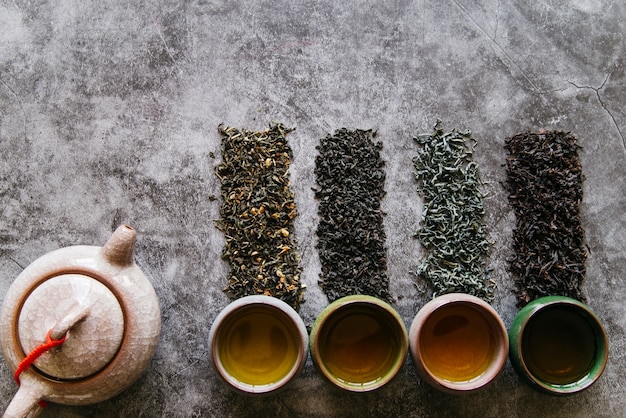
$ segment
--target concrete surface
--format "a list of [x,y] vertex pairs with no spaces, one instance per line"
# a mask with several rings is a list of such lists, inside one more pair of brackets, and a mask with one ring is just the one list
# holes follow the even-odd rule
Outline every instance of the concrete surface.
[[[626,108],[625,3],[620,0],[541,0],[345,1],[341,2],[208,0],[134,2],[122,1],[0,1],[0,6],[0,292],[2,296],[23,267],[50,250],[73,244],[103,244],[116,225],[126,222],[139,229],[136,259],[155,286],[162,306],[163,331],[157,353],[147,373],[126,392],[101,404],[82,407],[51,405],[42,417],[343,416],[555,416],[622,417],[626,408],[626,315],[624,282],[626,229]],[[298,128],[289,137],[294,154],[291,176],[299,211],[296,230],[308,292],[301,314],[308,327],[327,302],[316,283],[320,268],[316,250],[317,203],[313,197],[315,147],[325,134],[341,127],[377,129],[387,164],[385,211],[391,292],[407,325],[429,298],[409,272],[418,265],[422,249],[412,237],[422,209],[412,176],[413,136],[430,130],[438,117],[449,128],[471,129],[478,142],[475,155],[487,184],[486,219],[494,246],[489,262],[499,286],[494,304],[508,327],[517,311],[506,263],[514,219],[503,189],[504,138],[525,130],[560,129],[574,132],[583,147],[580,154],[586,178],[582,208],[590,253],[585,287],[591,308],[603,319],[610,339],[610,361],[599,383],[578,396],[557,399],[537,393],[522,383],[509,364],[491,388],[470,397],[455,397],[436,392],[418,378],[409,360],[396,380],[377,393],[356,397],[336,391],[323,381],[309,360],[302,376],[283,395],[262,399],[243,398],[223,386],[208,365],[207,336],[212,320],[229,301],[221,290],[229,271],[219,256],[224,239],[213,223],[219,212],[219,183],[213,171],[219,160],[218,123],[263,130],[273,119]],[[0,407],[3,411],[17,388],[4,361],[0,362]]]

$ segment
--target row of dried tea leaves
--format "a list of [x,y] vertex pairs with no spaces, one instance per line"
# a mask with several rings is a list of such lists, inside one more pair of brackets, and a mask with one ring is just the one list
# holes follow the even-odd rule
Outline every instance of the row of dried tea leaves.
[[441,121],[437,121],[433,134],[418,135],[415,139],[420,148],[418,155],[413,160],[418,187],[418,191],[424,199],[424,206],[420,228],[415,235],[427,251],[427,255],[417,269],[416,274],[434,288],[433,296],[456,292],[468,293],[490,302],[494,298],[495,282],[489,278],[485,266],[485,257],[491,246],[486,237],[486,228],[482,220],[484,215],[483,196],[480,189],[482,184],[477,164],[472,160],[471,131],[456,131],[444,132]]
[[392,302],[389,292],[389,282],[386,270],[387,265],[383,219],[380,203],[385,194],[384,187],[385,178],[384,163],[380,156],[381,142],[373,143],[374,134],[371,130],[348,130],[344,128],[335,131],[334,135],[328,135],[322,139],[317,147],[319,154],[315,160],[315,171],[318,188],[314,191],[319,202],[318,249],[322,268],[319,284],[330,301],[349,295],[360,294],[373,296]]
[[580,288],[585,275],[585,263],[587,256],[584,231],[582,225],[579,206],[583,196],[583,174],[578,155],[577,139],[569,133],[553,131],[534,133],[521,133],[505,140],[505,148],[509,154],[506,163],[507,180],[506,185],[509,195],[509,200],[516,217],[516,226],[513,232],[513,255],[510,261],[511,272],[516,276],[515,287],[519,305],[523,305],[539,297],[550,295],[560,295],[572,297],[581,301],[586,300]]
[[293,221],[296,215],[294,194],[290,187],[288,171],[291,163],[292,151],[285,136],[291,131],[280,124],[273,124],[267,131],[259,132],[220,126],[222,162],[218,166],[216,172],[221,182],[222,205],[220,212],[221,219],[217,223],[218,228],[225,234],[226,242],[221,256],[230,264],[231,274],[225,290],[232,300],[249,295],[263,294],[279,298],[297,310],[301,306],[305,285],[300,283],[301,269],[299,265],[299,257],[293,237]]

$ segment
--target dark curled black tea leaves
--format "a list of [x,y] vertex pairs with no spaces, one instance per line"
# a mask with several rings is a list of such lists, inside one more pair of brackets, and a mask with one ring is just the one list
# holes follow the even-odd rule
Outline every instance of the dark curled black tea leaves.
[[585,296],[580,289],[585,275],[585,263],[587,256],[584,231],[580,215],[580,205],[583,195],[582,183],[584,179],[578,153],[577,139],[569,133],[558,131],[532,133],[521,133],[505,140],[505,148],[508,152],[506,164],[508,198],[516,217],[516,225],[513,231],[513,254],[509,261],[511,270],[515,277],[515,290],[520,307],[539,297],[551,295],[567,296],[585,302]]
[[386,237],[383,225],[383,213],[380,208],[380,203],[385,194],[384,187],[385,178],[384,163],[380,156],[381,142],[373,143],[374,133],[370,130],[348,130],[344,128],[335,131],[334,135],[328,135],[321,140],[317,149],[319,153],[315,160],[315,171],[318,188],[314,190],[319,203],[318,211],[320,219],[317,230],[318,243],[317,245],[322,269],[319,284],[330,301],[349,295],[358,294],[374,296],[389,302],[393,301],[389,293],[389,282],[386,270],[387,264],[385,244]]
[[413,160],[418,191],[425,201],[420,226],[416,236],[428,253],[417,269],[416,275],[434,288],[433,297],[447,293],[460,292],[473,295],[489,302],[494,298],[495,282],[489,278],[485,265],[485,258],[491,245],[486,236],[486,228],[482,220],[484,215],[483,196],[480,189],[483,184],[481,180],[477,164],[472,160],[471,135],[470,131],[456,131],[444,132],[441,121],[437,121],[433,133],[422,135],[414,138],[420,149],[418,154]]
[[237,129],[220,125],[222,162],[217,166],[216,173],[221,182],[222,205],[217,226],[225,235],[226,243],[221,256],[229,263],[231,274],[225,290],[231,300],[250,295],[263,294],[279,298],[297,310],[301,306],[305,286],[300,283],[299,257],[293,237],[293,221],[296,215],[296,207],[288,173],[292,157],[292,151],[285,136],[291,131],[280,124],[273,124],[268,130],[261,132]]

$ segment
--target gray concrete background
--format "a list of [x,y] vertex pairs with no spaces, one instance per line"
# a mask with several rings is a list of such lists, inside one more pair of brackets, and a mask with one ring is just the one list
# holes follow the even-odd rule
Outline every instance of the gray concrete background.
[[[139,230],[135,259],[153,282],[162,308],[163,330],[157,353],[147,373],[126,392],[102,404],[80,407],[51,405],[43,417],[346,416],[623,416],[626,406],[624,250],[626,239],[626,168],[625,33],[626,3],[620,0],[514,0],[370,1],[339,2],[208,0],[134,2],[122,1],[0,1],[0,296],[23,268],[48,251],[74,244],[103,244],[116,226],[125,221]],[[213,318],[229,302],[221,290],[229,271],[219,256],[224,240],[212,221],[219,216],[219,183],[213,171],[219,160],[218,123],[263,130],[273,119],[297,128],[289,137],[294,154],[291,177],[299,212],[295,229],[308,291],[301,315],[309,327],[327,302],[316,282],[320,269],[316,248],[317,203],[313,197],[315,147],[322,136],[341,127],[378,129],[387,171],[385,210],[390,281],[396,307],[408,324],[430,297],[410,273],[419,263],[421,248],[413,238],[422,207],[413,181],[411,159],[417,152],[411,137],[430,130],[438,117],[448,128],[471,129],[478,143],[474,156],[487,183],[486,219],[494,245],[489,262],[499,286],[493,303],[508,327],[517,311],[506,263],[514,219],[503,189],[504,138],[526,130],[561,129],[574,132],[583,147],[580,154],[586,178],[582,211],[590,251],[585,287],[590,305],[604,321],[610,340],[610,361],[599,383],[582,394],[562,400],[539,394],[522,383],[509,364],[491,388],[470,397],[455,397],[436,392],[418,378],[409,360],[397,378],[379,392],[358,397],[338,392],[323,381],[309,360],[302,376],[283,395],[262,399],[244,398],[223,387],[208,365],[207,336]],[[0,408],[4,409],[17,389],[3,360],[0,364]]]

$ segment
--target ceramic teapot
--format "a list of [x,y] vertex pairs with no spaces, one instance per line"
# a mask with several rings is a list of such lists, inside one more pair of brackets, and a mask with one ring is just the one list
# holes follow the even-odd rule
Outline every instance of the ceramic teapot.
[[[161,324],[159,304],[154,288],[133,260],[136,230],[123,224],[113,234],[103,247],[91,246],[72,246],[53,251],[34,261],[16,279],[7,293],[0,312],[0,343],[6,361],[20,387],[5,412],[5,417],[30,417],[38,415],[42,410],[42,403],[47,401],[69,405],[83,405],[99,402],[117,395],[138,379],[148,366],[156,350]],[[41,353],[30,366],[23,367],[46,342],[55,341],[58,346]]]

